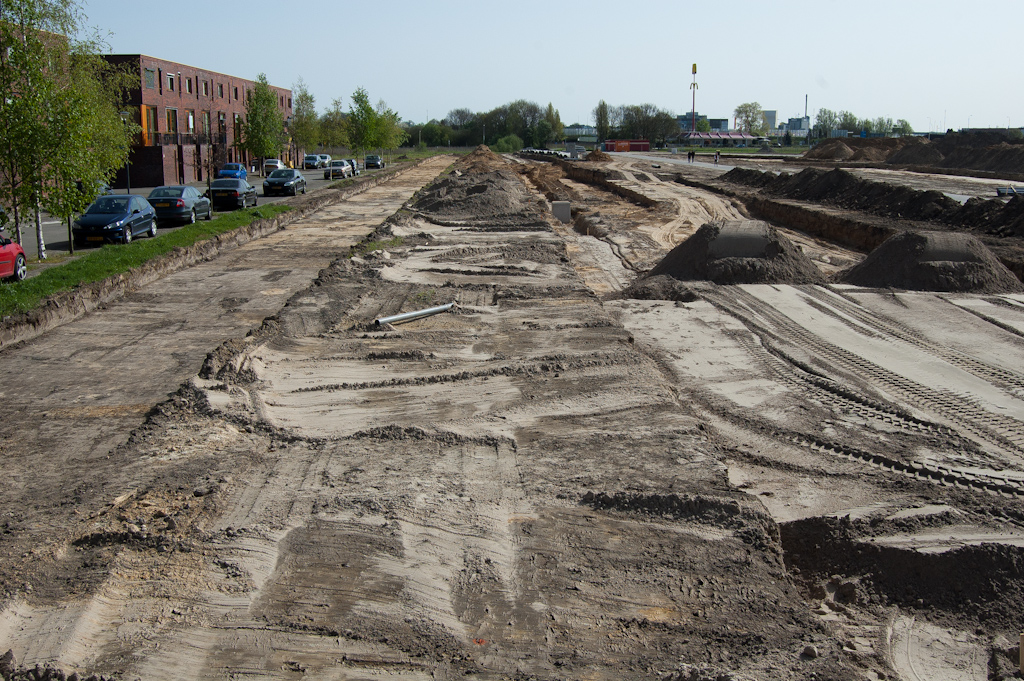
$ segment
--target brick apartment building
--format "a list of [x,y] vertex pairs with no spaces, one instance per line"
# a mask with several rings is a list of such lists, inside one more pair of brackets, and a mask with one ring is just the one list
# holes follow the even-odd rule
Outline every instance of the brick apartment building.
[[[135,110],[142,132],[130,154],[131,185],[141,187],[206,181],[212,159],[218,167],[225,162],[240,162],[249,167],[258,161],[238,147],[240,124],[244,120],[246,100],[256,83],[252,81],[143,55],[108,55],[104,58],[116,65],[128,64],[138,72],[139,84],[129,92],[129,103]],[[290,90],[271,86],[278,98],[278,107],[284,120],[288,121],[292,114],[292,94]],[[298,150],[286,146],[282,159],[293,166],[297,165]],[[114,180],[114,187],[125,187],[128,179],[123,168]]]

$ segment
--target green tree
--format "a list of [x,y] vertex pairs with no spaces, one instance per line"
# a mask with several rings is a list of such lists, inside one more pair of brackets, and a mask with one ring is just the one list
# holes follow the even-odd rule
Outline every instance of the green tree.
[[537,148],[546,148],[548,141],[552,139],[553,133],[551,123],[546,119],[541,119],[533,130],[534,134],[532,145]]
[[476,115],[469,108],[459,108],[449,111],[443,123],[453,129],[462,129],[474,122]]
[[898,119],[893,128],[893,132],[899,136],[911,135],[914,131],[910,123],[904,119]]
[[377,115],[370,103],[367,91],[360,86],[352,95],[352,103],[346,121],[345,127],[347,134],[348,145],[358,153],[377,147],[376,130],[375,130]]
[[546,110],[544,120],[550,125],[550,132],[546,141],[550,140],[557,141],[562,141],[564,138],[564,126],[560,118],[560,115],[557,109],[554,109],[553,105],[549,103]]
[[816,116],[815,123],[815,132],[817,137],[830,137],[832,131],[839,129],[839,115],[827,108],[820,108]]
[[696,132],[711,132],[711,126],[710,121],[705,118],[701,118],[696,121]]
[[846,110],[838,112],[838,129],[847,131],[851,133],[858,132],[860,130],[858,118],[852,113]]
[[509,153],[518,151],[523,148],[523,140],[514,134],[500,138],[493,146],[492,150],[498,153]]
[[293,143],[301,150],[311,149],[315,148],[320,139],[320,120],[316,112],[315,97],[310,91],[301,76],[293,86],[293,115],[289,129]]
[[888,135],[892,133],[894,124],[891,118],[887,117],[880,117],[873,119],[873,131],[877,133],[882,133]]
[[75,179],[92,187],[98,179],[108,179],[127,160],[130,138],[139,128],[120,119],[128,77],[126,71],[108,66],[97,56],[103,46],[95,37],[79,38],[88,32],[81,22],[81,11],[75,0],[3,0],[0,8],[0,200],[12,209],[15,239],[22,241],[21,225],[27,213],[34,214],[39,257],[46,258],[40,213],[43,208],[63,217],[83,208],[92,197],[77,191]]
[[399,114],[390,109],[383,100],[379,100],[377,107],[374,112],[373,125],[372,146],[367,148],[376,148],[383,151],[396,149],[404,144],[408,139],[408,134],[402,126]]
[[349,143],[347,122],[348,114],[343,111],[344,102],[340,99],[334,99],[330,108],[323,115],[318,122],[319,143],[326,147],[334,148],[345,146],[353,146]]
[[279,156],[285,139],[283,118],[278,107],[278,97],[270,87],[266,75],[261,72],[257,77],[254,87],[248,94],[246,104],[246,118],[242,128],[242,147],[261,160],[265,159]]
[[767,122],[762,107],[758,102],[743,103],[735,108],[734,114],[738,122],[739,128],[743,131],[753,135],[765,135],[767,128]]
[[610,130],[609,108],[607,104],[604,100],[600,100],[598,104],[593,111],[593,116],[599,142],[603,141],[608,138]]

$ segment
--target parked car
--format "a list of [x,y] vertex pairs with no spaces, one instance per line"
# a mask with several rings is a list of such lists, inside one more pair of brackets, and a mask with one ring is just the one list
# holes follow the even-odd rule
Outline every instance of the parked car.
[[263,190],[264,196],[269,196],[275,194],[289,194],[293,196],[300,192],[306,194],[306,180],[304,176],[296,170],[287,168],[273,171],[263,183]]
[[0,236],[0,278],[16,281],[21,281],[25,279],[27,275],[27,263],[25,254],[21,246],[10,239]]
[[151,238],[157,235],[156,212],[146,198],[135,195],[108,195],[98,197],[74,223],[72,231],[75,245],[80,246],[93,242],[121,242],[127,244],[137,235],[148,234]]
[[385,163],[382,158],[378,155],[366,155],[364,165],[366,169],[375,168],[382,169],[385,167]]
[[325,168],[329,166],[332,159],[331,155],[325,154],[320,154],[318,155],[320,162],[320,167]]
[[283,161],[279,159],[266,159],[263,165],[264,174],[269,176],[273,171],[288,168]]
[[324,171],[324,180],[330,179],[350,177],[352,174],[352,170],[347,161],[340,159],[336,159],[331,161],[329,165]]
[[360,175],[360,168],[358,162],[354,159],[345,159],[351,167],[353,176]]
[[199,215],[208,220],[212,218],[212,208],[211,201],[206,197],[202,196],[196,188],[186,185],[158,186],[150,192],[148,199],[156,212],[158,222],[171,222],[194,223]]
[[236,178],[242,180],[247,180],[247,172],[244,166],[239,163],[226,163],[218,172],[218,178]]
[[226,208],[232,210],[250,205],[257,206],[257,189],[246,181],[241,179],[222,178],[212,181],[208,194],[214,208]]
[[321,165],[319,155],[315,154],[308,154],[304,156],[303,163],[303,169],[316,169],[322,166]]

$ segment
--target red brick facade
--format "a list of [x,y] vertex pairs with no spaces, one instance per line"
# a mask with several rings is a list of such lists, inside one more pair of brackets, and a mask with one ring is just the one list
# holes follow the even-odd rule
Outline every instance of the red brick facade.
[[[136,121],[142,128],[142,133],[131,153],[131,185],[140,187],[194,182],[206,179],[211,160],[218,165],[228,162],[240,162],[249,167],[258,161],[236,146],[238,121],[244,121],[246,100],[255,82],[143,55],[108,55],[105,59],[114,64],[128,64],[139,74],[139,86],[131,91],[129,104],[136,109]],[[278,105],[283,119],[287,121],[292,115],[291,90],[270,86],[278,97]],[[297,151],[286,147],[282,158],[291,165],[297,165]],[[122,169],[115,180],[115,186],[125,187],[127,179]]]

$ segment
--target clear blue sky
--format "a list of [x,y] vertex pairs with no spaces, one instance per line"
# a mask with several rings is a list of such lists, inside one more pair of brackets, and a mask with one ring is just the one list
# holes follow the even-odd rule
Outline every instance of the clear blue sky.
[[405,120],[422,122],[461,107],[482,112],[519,98],[555,106],[564,123],[592,123],[591,111],[601,98],[611,105],[651,103],[680,115],[691,110],[691,63],[698,63],[696,111],[714,118],[731,118],[736,105],[753,101],[785,118],[803,115],[806,94],[812,122],[817,109],[848,110],[861,117],[906,118],[917,131],[951,128],[1024,126],[1024,90],[1019,85],[1020,2],[958,0],[764,1],[606,0],[520,0],[516,2],[433,0],[303,0],[299,2],[183,0],[162,4],[124,0],[82,0],[89,24],[106,32],[112,53],[142,53],[246,78],[265,72],[271,84],[289,88],[302,76],[322,111],[339,97],[347,110],[351,93],[361,85],[375,102],[381,98]]

